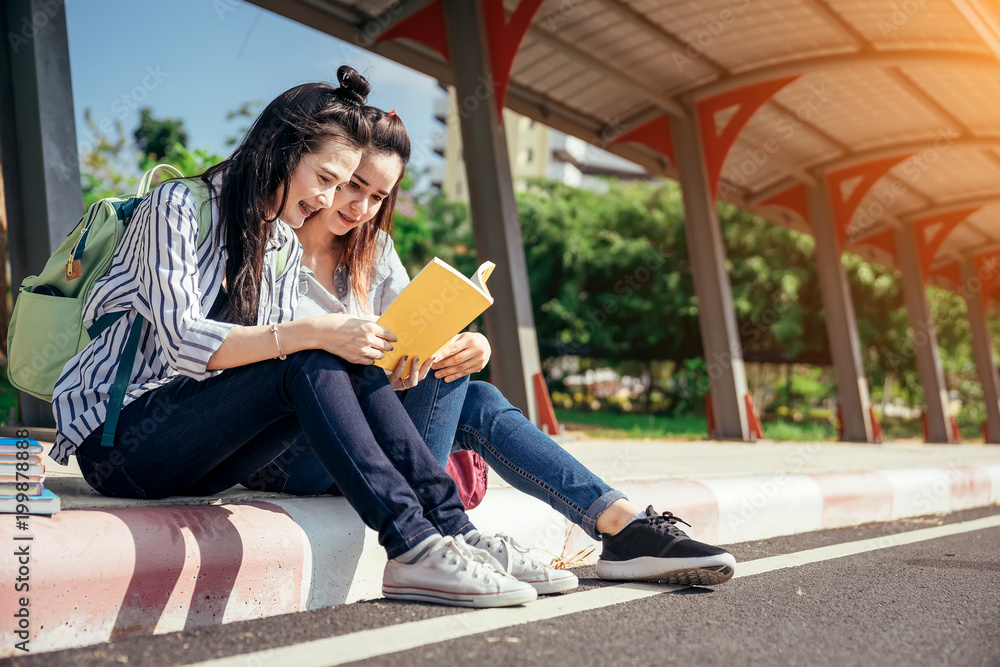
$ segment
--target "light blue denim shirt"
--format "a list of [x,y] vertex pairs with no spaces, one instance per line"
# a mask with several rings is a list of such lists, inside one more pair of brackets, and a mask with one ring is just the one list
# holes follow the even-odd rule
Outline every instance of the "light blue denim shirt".
[[366,315],[381,315],[409,283],[409,278],[394,247],[392,239],[385,232],[380,232],[378,239],[381,251],[373,270],[374,275],[369,289],[367,306],[360,303],[351,290],[351,278],[343,265],[339,265],[334,274],[334,294],[330,293],[317,279],[314,273],[302,265],[299,271],[298,303],[294,313],[294,320],[331,313],[345,313],[358,317]]

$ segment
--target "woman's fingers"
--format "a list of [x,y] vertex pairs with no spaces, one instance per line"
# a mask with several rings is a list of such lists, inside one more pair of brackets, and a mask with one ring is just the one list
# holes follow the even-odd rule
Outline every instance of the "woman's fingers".
[[392,387],[397,390],[402,387],[401,379],[406,367],[407,357],[404,356],[400,359],[395,368],[389,376],[389,381]]
[[434,362],[434,358],[433,356],[424,362],[416,369],[418,376],[419,380],[424,380],[431,369]]
[[386,327],[380,325],[375,322],[367,322],[363,325],[363,329],[390,343],[398,341],[398,339],[392,331]]
[[476,350],[470,348],[466,348],[456,353],[437,361],[434,365],[436,372],[434,377],[443,377],[442,373],[445,373],[453,367],[461,365],[479,356]]
[[480,369],[476,361],[472,360],[460,365],[450,367],[446,369],[440,370],[435,373],[435,377],[439,378],[448,383],[466,376]]
[[409,371],[407,377],[402,380],[403,387],[407,389],[415,387],[422,378],[419,374],[420,358],[418,357],[413,357],[409,363]]

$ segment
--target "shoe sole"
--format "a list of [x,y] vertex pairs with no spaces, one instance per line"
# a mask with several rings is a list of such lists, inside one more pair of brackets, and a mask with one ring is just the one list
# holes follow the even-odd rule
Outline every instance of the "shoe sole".
[[452,592],[432,589],[408,587],[395,587],[382,585],[382,595],[387,598],[452,606],[476,608],[488,608],[520,605],[533,601],[538,597],[534,588],[529,588],[499,593],[473,594]]
[[558,579],[537,582],[529,581],[523,583],[529,583],[535,590],[538,595],[545,595],[564,592],[579,587],[579,579],[574,575],[570,576],[565,576]]
[[670,559],[651,557],[641,557],[625,561],[615,561],[599,560],[596,569],[599,577],[610,580],[632,580],[657,581],[670,584],[711,586],[723,583],[732,578],[735,573],[736,560],[730,553],[702,558],[680,558]]

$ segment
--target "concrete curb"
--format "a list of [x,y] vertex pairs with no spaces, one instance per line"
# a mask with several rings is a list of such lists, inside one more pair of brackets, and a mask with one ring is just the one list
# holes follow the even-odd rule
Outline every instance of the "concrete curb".
[[[7,592],[19,574],[13,546],[29,545],[30,588],[27,592],[0,596],[0,656],[18,655],[15,619],[21,594],[30,598],[30,649],[34,652],[76,647],[138,634],[159,633],[301,611],[378,597],[386,554],[343,498],[308,498],[224,504],[64,511],[51,518],[31,516],[29,531],[15,531],[13,515],[0,526],[4,554],[0,563],[0,584]],[[635,501],[671,511],[692,524],[691,536],[702,541],[724,544],[984,506],[1000,502],[1000,465],[830,473],[758,475],[626,482],[616,485]],[[543,503],[509,488],[491,489],[482,505],[470,513],[475,523],[487,532],[506,532],[525,544],[568,556],[598,544]]]

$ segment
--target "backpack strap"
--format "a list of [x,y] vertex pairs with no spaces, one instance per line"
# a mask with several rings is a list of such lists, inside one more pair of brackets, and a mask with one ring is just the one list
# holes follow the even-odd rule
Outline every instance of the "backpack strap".
[[[117,425],[124,399],[135,364],[140,335],[144,319],[141,315],[137,314],[128,336],[119,364],[108,402],[102,437],[101,446],[106,447],[113,447]],[[113,313],[120,316],[125,313]]]
[[212,218],[211,201],[211,193],[208,184],[199,177],[183,178],[177,180],[188,188],[194,197],[197,211],[198,229],[198,236],[197,245],[200,246],[207,237],[211,229]]
[[[102,447],[113,447],[118,422],[127,390],[135,365],[144,318],[138,314],[129,331],[112,387],[107,406],[101,443]],[[198,246],[206,239],[211,227],[211,211],[210,192],[207,184],[201,178],[184,178],[182,173],[169,164],[159,164],[145,173],[139,183],[135,197],[124,203],[120,211],[116,206],[116,211],[123,222],[127,221],[138,202],[150,192],[155,175],[160,171],[165,171],[188,187],[195,199],[198,223]],[[88,328],[88,334],[92,340],[126,314],[126,310],[103,315]]]
[[152,184],[158,172],[163,171],[170,173],[169,178],[174,179],[183,179],[185,175],[172,165],[164,163],[160,163],[146,171],[141,178],[137,187],[136,196],[140,199],[144,198],[153,188]]
[[290,258],[292,246],[292,242],[288,242],[281,247],[277,249],[275,258],[276,266],[276,280],[284,275],[288,266],[288,262]]

